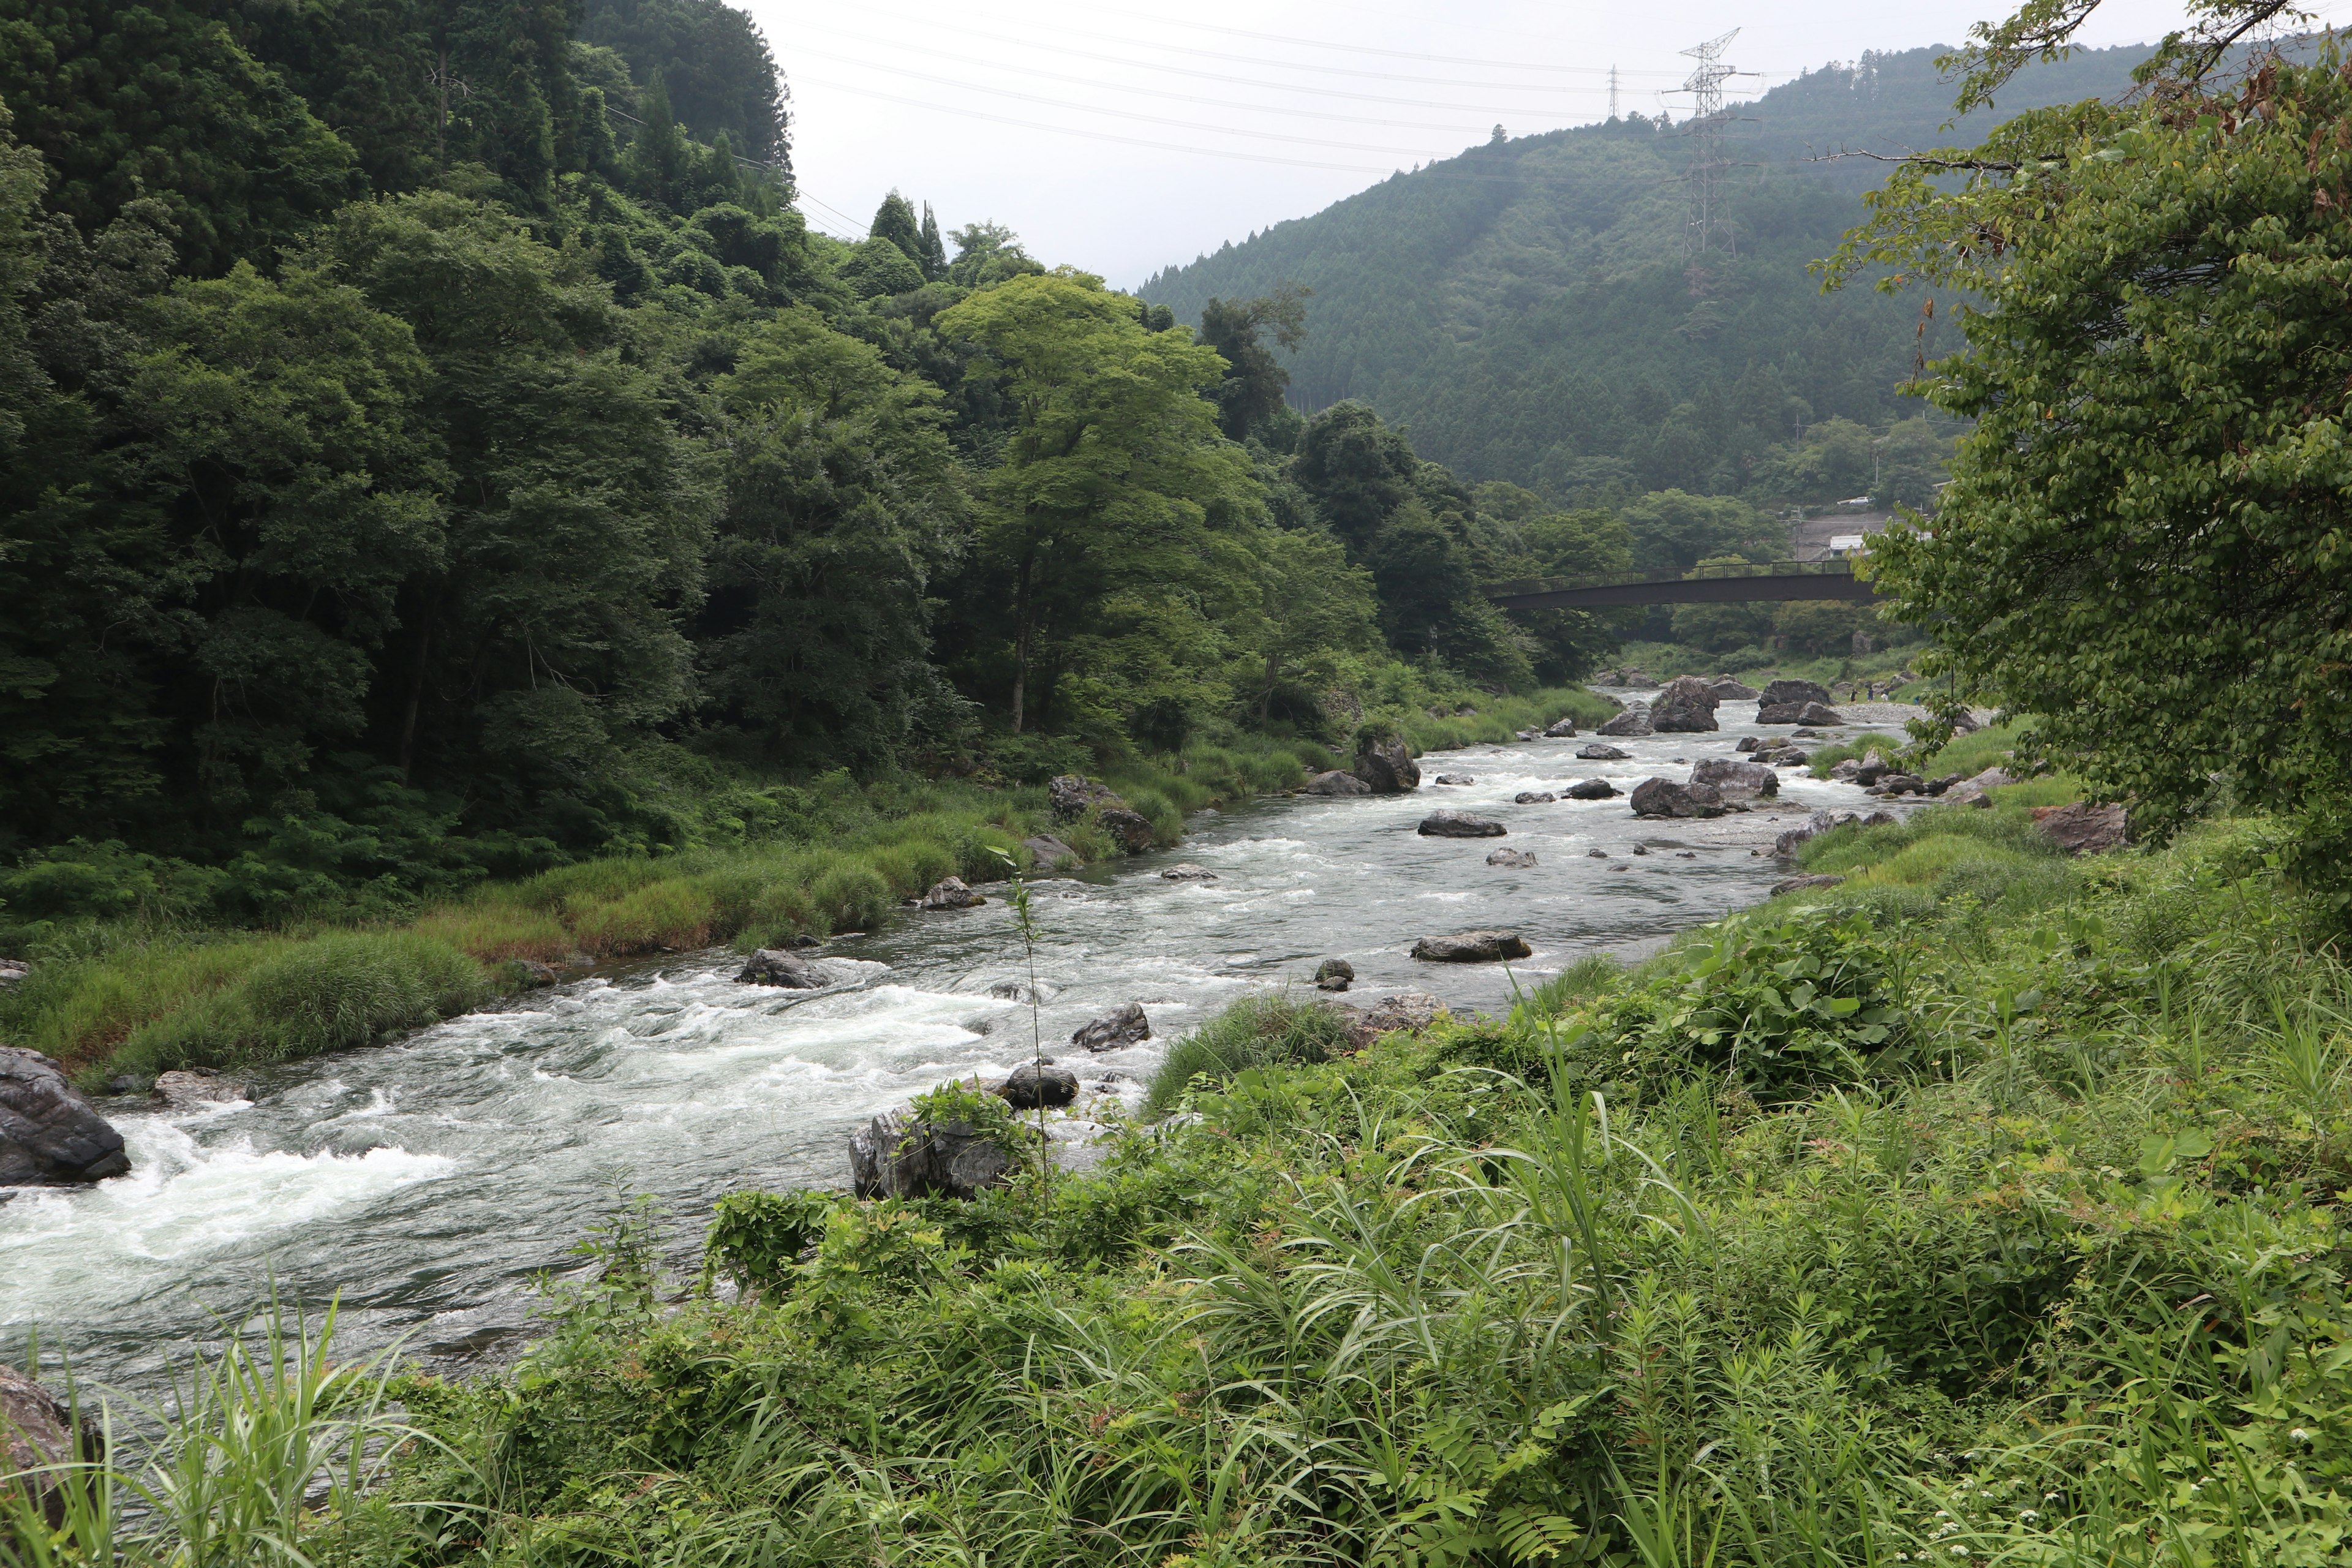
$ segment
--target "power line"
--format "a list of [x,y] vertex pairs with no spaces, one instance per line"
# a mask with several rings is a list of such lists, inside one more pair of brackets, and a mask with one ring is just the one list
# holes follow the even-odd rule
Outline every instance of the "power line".
[[[1217,34],[1370,56],[1433,61],[1440,63],[1509,69],[1599,75],[1605,71],[1613,76],[1616,68],[1558,66],[1455,57],[1338,43],[1223,26],[1175,17],[1142,15],[1097,5],[1095,10],[1162,26],[1173,25]],[[1667,71],[1635,71],[1628,74],[1670,77],[1677,73]]]
[[[1278,105],[1247,103],[1168,89],[1121,84],[1115,89],[1124,94],[1134,94],[1250,112],[1386,127],[1435,131],[1474,137],[1480,133],[1477,128],[1338,113]],[[991,67],[1048,81],[1097,88],[1108,85],[1100,79],[991,61]],[[840,60],[897,74],[919,75],[902,68],[878,65],[803,45],[795,46],[800,53]],[[968,65],[974,63],[968,54],[898,43],[890,47],[901,52],[914,52],[953,59]],[[1465,112],[1485,113],[1486,107],[1432,105],[1440,108],[1461,107]],[[979,84],[957,80],[956,85],[975,87]],[[1373,101],[1413,102],[1373,98]]]
[[[1427,158],[1441,155],[1429,150],[1364,146],[1360,143],[1292,135],[1250,128],[1205,125],[1191,121],[1101,106],[1070,104],[1066,100],[888,66],[812,48],[805,53],[929,83],[1097,114],[1215,134],[1240,135],[1310,146]],[[1474,131],[1465,133],[1475,139],[1478,133]]]

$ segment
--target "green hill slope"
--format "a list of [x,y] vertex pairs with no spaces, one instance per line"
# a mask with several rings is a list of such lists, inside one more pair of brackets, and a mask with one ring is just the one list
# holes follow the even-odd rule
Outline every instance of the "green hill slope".
[[[1569,496],[1598,487],[1749,490],[1775,447],[1832,415],[1876,426],[1919,411],[1894,392],[1918,347],[1919,300],[1856,289],[1824,298],[1808,269],[1863,213],[1859,196],[1884,171],[1867,160],[1817,161],[1838,148],[1896,151],[1978,140],[1996,117],[1983,112],[1946,132],[1951,94],[1925,47],[1812,72],[1739,109],[1727,196],[1736,253],[1691,254],[1685,173],[1693,142],[1678,127],[1640,117],[1507,141],[1391,179],[1325,209],[1152,278],[1139,292],[1192,319],[1211,298],[1253,298],[1288,279],[1311,287],[1307,342],[1291,363],[1293,399],[1310,410],[1354,397],[1410,426],[1416,450],[1474,479],[1505,479]],[[2096,50],[2022,74],[2002,100],[2003,111],[2118,91],[2143,49]],[[1931,353],[1945,339],[1933,322],[1924,342]]]

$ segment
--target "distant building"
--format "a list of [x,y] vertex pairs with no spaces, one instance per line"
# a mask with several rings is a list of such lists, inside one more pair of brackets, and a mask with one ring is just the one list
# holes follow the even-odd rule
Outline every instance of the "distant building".
[[1831,510],[1820,515],[1797,519],[1790,524],[1790,558],[1802,563],[1843,558],[1865,547],[1869,536],[1885,529],[1893,520],[1890,513]]
[[1867,535],[1856,533],[1853,534],[1832,535],[1826,542],[1828,554],[1833,557],[1842,557],[1860,551],[1865,543]]

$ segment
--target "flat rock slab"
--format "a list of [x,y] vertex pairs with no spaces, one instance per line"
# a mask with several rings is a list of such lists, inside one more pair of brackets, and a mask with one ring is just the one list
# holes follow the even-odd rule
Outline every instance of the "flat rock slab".
[[862,972],[858,966],[842,960],[805,959],[793,952],[777,948],[757,951],[736,977],[736,983],[764,985],[796,990],[814,990],[855,982]]
[[1522,805],[1554,804],[1557,798],[1553,794],[1541,792],[1522,792],[1514,797],[1514,804]]
[[1507,834],[1507,828],[1498,821],[1467,813],[1442,810],[1431,814],[1421,822],[1416,830],[1420,836],[1466,838],[1501,837]]
[[1428,962],[1449,963],[1481,963],[1530,957],[1532,949],[1515,931],[1486,930],[1419,939],[1412,952],[1412,957]]
[[1372,786],[1349,773],[1334,770],[1318,773],[1302,790],[1301,794],[1322,796],[1365,796],[1374,793]]
[[1038,835],[1023,840],[1023,847],[1030,850],[1033,857],[1034,868],[1040,871],[1053,871],[1066,865],[1081,864],[1083,858],[1066,844],[1048,835]]
[[1598,741],[1588,743],[1578,750],[1576,755],[1580,760],[1608,761],[1630,760],[1631,753],[1614,746]]
[[2128,842],[2128,824],[2125,808],[2120,804],[2099,805],[2077,802],[2059,806],[2034,808],[2033,815],[2037,827],[2071,855],[2103,853],[2119,848]]
[[0,1047],[0,1187],[93,1182],[123,1173],[131,1167],[121,1137],[67,1078],[60,1062],[26,1048]]

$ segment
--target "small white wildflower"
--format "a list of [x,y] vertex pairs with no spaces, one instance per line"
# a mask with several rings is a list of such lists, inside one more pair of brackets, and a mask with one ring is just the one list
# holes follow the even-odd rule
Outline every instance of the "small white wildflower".
[[1939,1510],[1936,1512],[1935,1517],[1938,1519],[1948,1519],[1951,1517],[1948,1510]]
[[2289,1434],[2290,1438],[2295,1442],[2302,1443],[2309,1442],[2313,1436],[2309,1430],[2301,1427],[2292,1428]]
[[2038,1510],[2030,1508],[2020,1511],[2019,1517],[2021,1521],[2029,1522],[2038,1520],[2040,1516]]
[[2042,1501],[2052,1502],[2061,1500],[2061,1494],[2053,1491],[2044,1493]]
[[1959,1556],[1968,1556],[1969,1549],[1964,1545],[1955,1544],[1948,1549],[1952,1554]]

